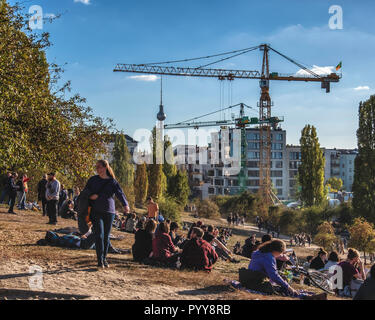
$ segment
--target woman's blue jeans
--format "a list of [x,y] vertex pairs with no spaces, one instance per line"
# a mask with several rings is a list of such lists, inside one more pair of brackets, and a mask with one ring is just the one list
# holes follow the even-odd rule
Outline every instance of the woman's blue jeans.
[[95,247],[97,255],[98,264],[102,264],[106,257],[108,252],[110,241],[110,235],[113,222],[116,215],[112,213],[100,212],[95,211],[91,213],[91,220],[93,224],[93,231],[95,235]]

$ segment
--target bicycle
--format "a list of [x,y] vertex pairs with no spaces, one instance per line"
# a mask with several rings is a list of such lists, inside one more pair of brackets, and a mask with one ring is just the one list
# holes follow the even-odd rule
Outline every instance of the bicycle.
[[299,265],[298,257],[293,249],[287,251],[291,254],[289,262],[291,263],[291,265],[283,264],[283,266],[279,272],[282,277],[286,278],[289,282],[294,281],[298,282],[299,281],[301,282],[308,278],[311,284],[329,294],[335,295],[335,291],[331,288],[333,287],[331,280],[332,275],[327,272],[323,272],[315,270],[307,270]]

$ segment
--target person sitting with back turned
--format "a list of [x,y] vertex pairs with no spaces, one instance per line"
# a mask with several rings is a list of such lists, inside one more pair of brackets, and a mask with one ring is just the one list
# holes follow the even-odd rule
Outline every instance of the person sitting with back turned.
[[177,261],[178,255],[176,255],[182,251],[173,245],[173,243],[169,234],[170,230],[169,229],[169,223],[163,222],[159,224],[158,232],[155,233],[155,237],[152,244],[153,251],[152,252],[152,258],[160,262],[169,266],[174,266]]
[[196,270],[204,270],[210,272],[212,269],[212,267],[218,258],[217,254],[210,244],[206,241],[202,239],[204,233],[202,229],[195,227],[192,231],[191,235],[191,239],[187,241],[182,252],[180,260],[181,264],[181,268],[186,268]]
[[135,235],[135,242],[132,247],[132,251],[134,260],[138,262],[144,262],[150,255],[152,251],[152,246],[153,236],[157,225],[156,221],[151,219],[147,221],[146,225],[138,230]]

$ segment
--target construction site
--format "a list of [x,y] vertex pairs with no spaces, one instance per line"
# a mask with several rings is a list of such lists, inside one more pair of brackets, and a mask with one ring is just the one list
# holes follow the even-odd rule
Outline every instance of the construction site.
[[[174,153],[177,158],[176,163],[189,172],[195,191],[195,195],[203,199],[217,195],[233,195],[249,190],[254,193],[258,193],[271,204],[282,204],[281,200],[293,200],[296,192],[296,178],[301,158],[299,146],[287,145],[286,132],[281,126],[284,121],[283,116],[273,114],[274,103],[271,98],[270,83],[281,81],[294,82],[317,82],[326,93],[330,93],[332,83],[338,83],[343,75],[336,73],[322,75],[314,72],[295,60],[272,48],[268,43],[261,45],[233,51],[195,58],[174,60],[154,63],[136,64],[117,64],[113,72],[148,74],[166,76],[215,78],[220,82],[231,82],[241,79],[251,79],[259,81],[260,91],[260,98],[255,108],[242,103],[226,107],[192,119],[174,124],[165,124],[166,116],[162,98],[157,115],[158,127],[161,132],[161,136],[168,135],[168,130],[175,129],[181,129],[218,128],[219,142],[227,134],[230,147],[226,152],[219,152],[218,163],[200,163],[200,155],[212,160],[212,143],[207,146],[182,145],[174,146]],[[262,54],[260,71],[213,69],[207,67],[259,50]],[[298,67],[300,71],[293,74],[281,74],[270,70],[270,53],[276,54]],[[240,156],[237,163],[225,160],[233,154],[235,134],[236,129],[241,131],[240,142]],[[228,110],[233,111],[239,107],[239,114],[232,113],[231,120],[199,121],[203,118],[214,115],[221,116]],[[190,63],[202,60],[206,62],[198,67],[177,67],[172,64]],[[239,174],[232,175],[229,169],[237,165],[241,168]],[[258,111],[259,117],[247,116],[246,110]],[[331,177],[330,171],[326,171],[326,181]],[[355,150],[349,153],[355,154]],[[161,89],[161,98],[163,94]]]

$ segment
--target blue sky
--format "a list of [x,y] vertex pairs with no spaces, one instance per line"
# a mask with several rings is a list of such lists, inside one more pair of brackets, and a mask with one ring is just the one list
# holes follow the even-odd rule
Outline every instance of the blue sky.
[[[113,118],[118,128],[131,135],[139,128],[152,128],[155,124],[160,97],[160,81],[142,81],[130,78],[134,74],[112,73],[115,63],[141,63],[193,57],[240,49],[266,43],[285,54],[308,66],[333,67],[343,60],[343,80],[338,84],[333,84],[331,93],[327,95],[318,83],[291,83],[271,82],[271,95],[275,105],[273,114],[286,117],[283,126],[288,132],[286,141],[290,144],[298,144],[301,130],[307,122],[316,126],[322,147],[356,148],[356,138],[358,103],[373,94],[375,87],[373,53],[375,49],[375,31],[373,17],[375,6],[374,1],[330,1],[272,0],[264,1],[236,0],[230,1],[216,0],[160,1],[140,0],[135,1],[93,0],[35,0],[22,2],[24,6],[41,5],[44,14],[63,14],[51,24],[44,24],[44,31],[50,32],[53,47],[47,51],[49,60],[60,64],[67,63],[64,79],[72,81],[73,92],[77,92],[84,96],[97,115]],[[164,105],[168,116],[167,123],[176,123],[220,108],[220,85],[217,79],[166,77],[164,81]],[[258,80],[236,80],[232,85],[232,102],[225,96],[225,104],[242,102],[255,107],[260,93]],[[261,70],[261,52],[256,51],[232,60],[221,63],[217,67],[236,69]],[[331,5],[340,5],[343,9],[343,30],[332,30],[327,26],[330,16],[328,10]],[[271,53],[271,71],[283,73],[294,73],[298,71],[297,67]],[[228,84],[224,84],[226,95],[229,91]]]

